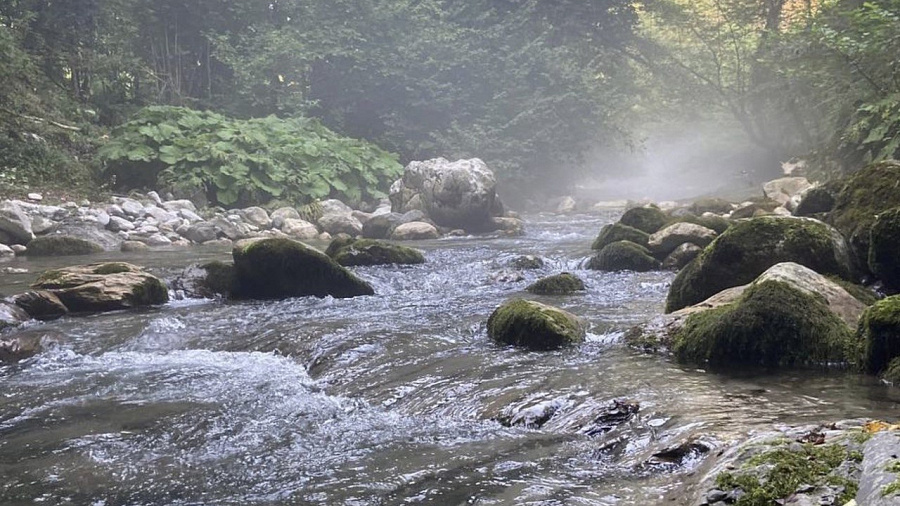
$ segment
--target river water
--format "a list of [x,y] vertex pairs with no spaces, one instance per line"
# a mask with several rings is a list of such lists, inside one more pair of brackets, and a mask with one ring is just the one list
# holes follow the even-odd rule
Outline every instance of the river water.
[[[549,504],[610,505],[687,504],[683,489],[705,457],[695,454],[673,464],[650,458],[661,449],[697,437],[719,447],[753,430],[765,430],[776,424],[819,422],[858,417],[893,418],[900,396],[869,378],[836,372],[808,371],[758,375],[710,373],[630,350],[619,341],[623,330],[660,312],[672,273],[605,273],[577,270],[599,228],[618,217],[613,213],[601,216],[527,216],[528,234],[520,238],[455,238],[417,244],[429,260],[422,266],[357,268],[356,272],[375,286],[377,296],[342,300],[305,298],[273,302],[174,301],[161,308],[64,319],[26,329],[59,342],[36,357],[0,369],[0,504],[154,505],[165,504]],[[485,320],[501,302],[524,295],[573,311],[591,323],[587,343],[557,352],[529,352],[495,345],[486,337]],[[95,257],[134,261],[165,277],[191,262],[229,256],[229,251],[196,249],[133,255],[111,253]],[[565,270],[576,271],[589,287],[586,294],[562,297],[528,296],[523,287],[539,277]],[[0,276],[0,291],[19,292],[44,268],[87,260],[69,258],[5,264],[30,269],[30,274]],[[515,283],[496,279],[509,260],[520,254],[539,254],[548,264]],[[507,426],[498,421],[532,406],[556,411],[543,426]],[[627,422],[599,427],[597,421],[618,399],[640,403],[640,411]]]

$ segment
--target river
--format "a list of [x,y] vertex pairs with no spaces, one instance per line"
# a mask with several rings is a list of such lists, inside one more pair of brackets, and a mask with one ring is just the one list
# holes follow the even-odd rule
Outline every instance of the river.
[[[613,213],[600,216],[526,215],[528,235],[518,238],[453,238],[416,244],[426,253],[426,265],[353,269],[376,288],[377,296],[342,300],[305,298],[273,302],[174,301],[160,308],[63,319],[25,329],[60,341],[36,357],[0,369],[0,504],[98,505],[391,504],[540,504],[613,505],[687,504],[681,492],[704,460],[701,454],[673,464],[651,460],[651,454],[697,435],[720,447],[748,432],[785,424],[893,416],[900,396],[869,378],[838,372],[809,371],[756,374],[714,374],[630,350],[621,343],[622,331],[661,312],[671,273],[606,273],[577,270],[599,228],[618,217]],[[587,343],[568,350],[538,353],[497,346],[486,337],[485,320],[500,303],[513,296],[526,296],[560,306],[585,318],[590,324]],[[131,260],[165,277],[198,259],[227,259],[229,251],[199,248],[136,254],[109,253],[89,259]],[[562,297],[530,297],[523,288],[537,278],[564,270],[576,271],[589,287],[585,294]],[[20,292],[43,268],[88,261],[73,258],[8,262],[31,272],[0,276],[0,292]],[[504,414],[533,405],[550,406],[557,411],[543,427],[505,426],[497,421]],[[547,260],[544,269],[523,272],[526,280],[508,283],[494,278],[510,259],[523,254],[536,254]],[[590,430],[616,399],[640,403],[639,414],[607,431]]]

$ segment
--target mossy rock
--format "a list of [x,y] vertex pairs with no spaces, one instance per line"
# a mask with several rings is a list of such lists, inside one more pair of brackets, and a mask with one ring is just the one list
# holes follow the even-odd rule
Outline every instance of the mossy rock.
[[690,211],[698,215],[708,212],[716,214],[725,214],[731,212],[732,208],[732,203],[726,200],[719,198],[706,198],[704,199],[700,199],[691,204]]
[[723,233],[734,223],[730,220],[721,216],[698,216],[691,214],[670,220],[670,224],[681,222],[696,224],[713,230],[721,235]]
[[604,226],[590,248],[596,250],[601,250],[606,246],[612,243],[620,241],[629,241],[647,248],[650,234],[636,228],[618,223],[612,223]]
[[228,297],[233,293],[235,282],[235,270],[233,264],[219,261],[214,261],[200,265],[192,265],[185,268],[171,283],[174,290],[183,292],[185,296],[195,298],[205,298]]
[[834,207],[829,216],[829,222],[848,239],[858,266],[865,269],[868,264],[870,229],[879,214],[900,206],[900,161],[884,161],[872,164],[850,176],[837,196]]
[[664,212],[655,207],[638,207],[627,210],[619,220],[620,224],[634,228],[649,234],[654,233],[660,229],[668,222],[668,218]]
[[881,375],[882,379],[892,385],[896,386],[900,386],[900,357],[896,357],[891,360],[886,369]]
[[98,244],[91,241],[70,236],[56,235],[50,235],[46,236],[38,237],[28,243],[26,254],[35,257],[42,256],[46,257],[59,256],[65,256],[86,255],[103,252],[103,247]]
[[863,348],[863,365],[866,372],[873,374],[878,374],[887,369],[890,362],[900,356],[900,296],[892,296],[879,301],[867,309],[860,318],[858,332]]
[[794,212],[795,216],[811,216],[830,212],[834,207],[836,202],[835,193],[832,189],[825,187],[814,187],[806,191]]
[[517,299],[502,305],[492,313],[487,322],[488,334],[496,342],[527,348],[533,350],[551,350],[578,343],[583,342],[586,334],[584,322],[574,315],[558,308],[532,301]]
[[340,265],[345,266],[364,266],[394,264],[421,264],[425,262],[425,258],[421,252],[412,248],[372,239],[339,238],[332,241],[325,253]]
[[868,256],[868,262],[869,270],[894,292],[900,289],[900,207],[883,212],[879,215],[870,229],[870,242]]
[[38,289],[47,290],[56,295],[66,308],[72,312],[100,312],[161,304],[168,301],[168,288],[162,280],[144,271],[140,267],[122,262],[107,262],[45,271],[32,286]]
[[595,256],[591,258],[587,266],[590,270],[611,271],[622,271],[626,270],[640,272],[656,270],[660,268],[660,262],[652,256],[647,248],[628,241],[618,241],[606,246]]
[[374,294],[374,289],[368,284],[324,254],[299,242],[282,238],[258,240],[236,247],[233,252],[235,271],[235,288],[232,296],[239,298],[262,299],[276,299],[307,296],[345,298]]
[[671,312],[697,303],[727,288],[749,283],[773,265],[784,262],[795,262],[822,274],[834,274],[847,279],[852,279],[852,267],[845,241],[835,231],[825,224],[816,220],[805,218],[759,217],[736,223],[714,241],[694,260],[681,270],[673,281],[667,298],[666,311]]
[[522,255],[509,261],[508,265],[516,269],[523,270],[534,270],[543,268],[545,264],[544,260],[538,256],[530,255]]
[[673,342],[673,352],[679,361],[714,366],[742,365],[771,367],[814,364],[819,365],[837,364],[857,360],[856,341],[850,328],[830,310],[824,297],[808,293],[781,281],[767,280],[752,285],[733,303],[691,315],[675,336]]
[[582,291],[586,289],[584,282],[576,276],[567,272],[543,278],[528,286],[525,290],[531,293],[539,295],[567,295],[578,291]]

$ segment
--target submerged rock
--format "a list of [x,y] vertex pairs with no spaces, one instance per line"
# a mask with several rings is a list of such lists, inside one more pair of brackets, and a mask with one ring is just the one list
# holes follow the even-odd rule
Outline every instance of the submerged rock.
[[523,255],[510,260],[509,265],[514,268],[524,270],[531,270],[543,268],[545,263],[542,258],[532,255]]
[[543,278],[528,286],[525,291],[539,295],[567,295],[578,291],[582,291],[586,289],[584,282],[576,276],[568,272],[564,272],[559,274]]
[[351,266],[363,266],[393,264],[420,264],[425,262],[425,258],[420,251],[408,247],[370,239],[361,239],[343,238],[332,241],[325,253],[339,264],[346,267]]
[[619,220],[620,224],[634,228],[649,234],[653,234],[665,226],[669,219],[664,212],[655,207],[638,207],[627,210]]
[[235,289],[233,295],[239,298],[268,299],[309,296],[344,298],[374,294],[374,288],[331,259],[326,255],[303,244],[289,239],[278,238],[258,240],[235,248],[233,252],[236,280]]
[[164,283],[158,278],[144,271],[139,267],[125,262],[109,262],[63,268],[44,272],[33,285],[34,288],[49,291],[58,297],[71,312],[101,312],[166,303],[168,299],[168,292]]
[[102,252],[104,251],[103,246],[88,240],[70,236],[58,235],[50,235],[38,237],[30,242],[27,247],[26,255],[35,257],[40,256],[63,256],[86,255]]
[[601,250],[608,245],[620,241],[629,241],[644,247],[647,247],[649,241],[650,235],[644,231],[619,223],[612,223],[604,226],[597,237],[592,244],[591,249],[596,250]]
[[513,345],[535,350],[549,350],[556,349],[572,344],[583,342],[586,332],[585,323],[574,315],[558,308],[532,301],[517,299],[504,304],[493,312],[487,322],[488,336],[499,343]]
[[644,272],[659,269],[660,265],[659,261],[652,257],[647,249],[637,244],[627,241],[618,241],[608,245],[589,261],[588,268],[592,270],[611,271],[620,271],[627,270],[639,272]]
[[804,218],[760,217],[736,223],[712,243],[693,261],[681,271],[672,283],[667,299],[666,311],[671,312],[699,302],[727,288],[749,283],[770,267],[780,262],[796,262],[823,274],[834,274],[849,280],[852,269],[846,241],[833,229],[820,221]]

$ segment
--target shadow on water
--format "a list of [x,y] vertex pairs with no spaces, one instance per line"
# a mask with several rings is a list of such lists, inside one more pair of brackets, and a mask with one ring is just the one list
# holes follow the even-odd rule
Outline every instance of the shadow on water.
[[[555,217],[529,216],[529,234],[522,238],[458,238],[422,243],[429,262],[422,266],[361,268],[355,271],[375,285],[378,296],[343,300],[306,298],[272,302],[175,301],[159,309],[67,319],[30,327],[27,332],[54,336],[60,343],[39,356],[0,370],[4,391],[0,404],[0,504],[401,504],[654,504],[686,480],[699,461],[689,459],[677,465],[650,464],[652,454],[698,435],[723,444],[750,430],[768,429],[774,424],[828,421],[854,417],[887,417],[896,407],[898,396],[866,377],[824,371],[712,374],[634,352],[620,344],[621,331],[660,312],[672,274],[578,272],[588,285],[587,293],[568,297],[533,297],[523,288],[541,276],[579,267],[597,230],[615,216]],[[585,317],[591,323],[588,342],[574,349],[536,354],[495,345],[486,338],[484,321],[502,300],[524,296],[553,303]],[[223,250],[184,250],[129,257],[108,253],[107,258],[128,259],[166,275],[191,262],[228,257]],[[544,269],[523,272],[523,281],[497,282],[495,274],[519,254],[538,254],[547,260]],[[617,400],[640,403],[639,413],[597,431],[598,421]],[[20,291],[41,268],[73,262],[67,259],[24,264],[32,273],[2,278],[0,290]],[[541,427],[506,426],[499,421],[521,411],[546,411]]]

